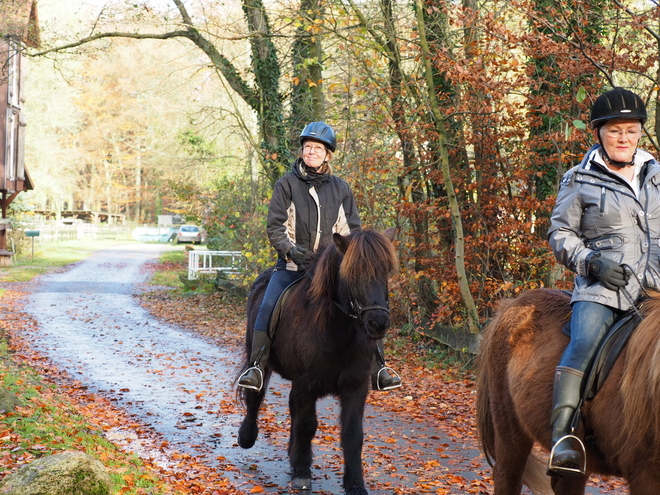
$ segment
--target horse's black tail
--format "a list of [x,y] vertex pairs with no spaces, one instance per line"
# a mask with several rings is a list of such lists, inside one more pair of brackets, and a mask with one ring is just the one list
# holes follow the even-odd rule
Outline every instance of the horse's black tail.
[[[247,298],[246,309],[246,323],[245,342],[243,358],[237,367],[232,382],[232,386],[236,392],[236,400],[244,404],[247,390],[238,386],[238,380],[251,364],[249,361],[252,344],[252,334],[256,318],[262,298],[273,271],[273,268],[269,268],[260,274],[252,284]],[[267,371],[264,381],[263,389],[266,389],[271,374]]]

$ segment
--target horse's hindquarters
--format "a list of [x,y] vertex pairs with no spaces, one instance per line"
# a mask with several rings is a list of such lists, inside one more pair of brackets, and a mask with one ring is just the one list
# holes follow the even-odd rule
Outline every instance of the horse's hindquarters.
[[[550,413],[554,370],[568,341],[560,330],[570,312],[569,299],[558,291],[539,290],[526,292],[519,298],[504,303],[496,316],[484,331],[479,358],[478,379],[477,415],[480,439],[486,456],[494,462],[495,493],[520,493],[524,475],[532,467],[538,471],[538,464],[527,464],[534,442],[540,442],[545,448],[549,448],[550,438]],[[548,304],[552,308],[546,316],[543,310]],[[546,479],[544,471],[537,474],[539,479]]]

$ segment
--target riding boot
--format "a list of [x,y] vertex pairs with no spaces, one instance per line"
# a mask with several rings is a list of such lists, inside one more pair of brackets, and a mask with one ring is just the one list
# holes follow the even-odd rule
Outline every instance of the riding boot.
[[571,368],[557,366],[555,374],[553,397],[553,409],[551,417],[552,431],[552,445],[547,474],[555,476],[576,476],[585,474],[585,450],[582,441],[574,435],[574,428],[578,421],[580,412],[579,408],[581,400],[581,390],[584,373]]
[[375,390],[381,390],[383,391],[395,389],[401,386],[401,380],[398,374],[393,369],[386,366],[384,355],[384,346],[382,338],[381,339],[376,340],[376,346],[375,359],[372,366],[372,388]]
[[253,364],[239,377],[238,386],[260,392],[263,386],[264,374],[264,369],[269,357],[271,340],[268,336],[268,332],[254,330],[253,335],[251,352],[249,362]]

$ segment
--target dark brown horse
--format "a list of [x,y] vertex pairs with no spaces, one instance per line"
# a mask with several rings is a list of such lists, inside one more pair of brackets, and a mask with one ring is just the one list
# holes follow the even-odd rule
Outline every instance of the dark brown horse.
[[[527,292],[515,299],[503,301],[495,318],[484,331],[478,365],[477,418],[482,448],[492,467],[496,495],[520,494],[523,483],[536,493],[551,493],[550,478],[545,475],[546,465],[531,453],[535,441],[547,451],[550,447],[550,417],[554,370],[569,339],[560,329],[570,318],[569,296],[560,291],[541,289]],[[587,476],[552,478],[552,489],[556,495],[582,495],[590,472],[626,478],[632,495],[660,495],[660,296],[656,293],[642,307],[643,320],[631,338],[601,389],[593,400],[585,403],[581,422],[577,434],[584,440],[587,451]]]
[[[348,495],[366,495],[362,465],[363,421],[364,407],[370,384],[371,365],[375,354],[376,339],[382,339],[390,325],[388,298],[388,277],[398,264],[392,242],[395,229],[388,229],[384,234],[368,230],[345,237],[334,233],[334,244],[328,246],[310,267],[307,276],[294,286],[286,301],[275,331],[269,360],[265,370],[265,383],[261,392],[239,389],[248,410],[239,430],[238,443],[243,448],[253,447],[258,434],[257,418],[269,379],[273,371],[292,382],[289,403],[291,426],[288,448],[294,489],[311,489],[312,440],[317,429],[316,400],[329,394],[338,397],[340,402],[341,443],[344,455],[343,487]],[[248,317],[246,358],[250,352],[253,325],[271,270],[260,275],[253,285],[248,298]],[[247,358],[241,371],[248,367]]]

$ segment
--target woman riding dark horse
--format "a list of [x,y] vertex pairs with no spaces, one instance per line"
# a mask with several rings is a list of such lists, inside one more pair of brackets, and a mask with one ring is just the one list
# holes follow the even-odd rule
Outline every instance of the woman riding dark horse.
[[[336,136],[333,128],[323,122],[313,122],[306,126],[300,136],[301,148],[291,170],[278,180],[274,188],[268,212],[267,229],[269,240],[278,253],[278,260],[264,296],[254,325],[250,361],[253,365],[242,374],[237,384],[241,387],[260,392],[264,382],[264,365],[268,360],[271,342],[267,331],[272,312],[279,297],[287,287],[301,278],[314,253],[331,243],[333,233],[347,235],[361,230],[360,220],[352,191],[347,183],[333,174],[329,163],[336,149]],[[376,390],[390,390],[401,386],[401,379],[385,364],[382,339],[377,342],[372,381],[372,387]]]
[[644,288],[660,289],[660,164],[647,152],[638,148],[647,114],[644,102],[633,92],[617,87],[597,97],[591,111],[591,123],[597,143],[587,152],[580,164],[568,171],[562,179],[551,220],[549,242],[558,261],[577,274],[571,302],[571,339],[555,371],[552,413],[551,417],[552,447],[548,471],[553,476],[582,475],[585,471],[584,445],[574,434],[574,427],[577,423],[585,372],[592,363],[596,348],[616,318],[632,307]]

